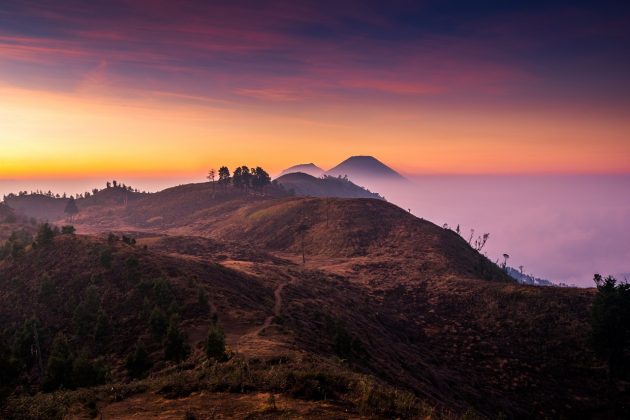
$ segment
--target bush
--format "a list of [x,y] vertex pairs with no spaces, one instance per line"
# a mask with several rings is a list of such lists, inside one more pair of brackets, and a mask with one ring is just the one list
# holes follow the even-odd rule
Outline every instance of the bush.
[[61,231],[62,234],[67,235],[69,234],[70,235],[74,234],[76,230],[74,226],[70,225],[64,225],[66,226],[62,226]]
[[85,355],[79,355],[74,361],[72,365],[72,387],[88,387],[98,385],[106,382],[107,375],[107,371],[102,362],[98,360],[93,362],[89,361]]

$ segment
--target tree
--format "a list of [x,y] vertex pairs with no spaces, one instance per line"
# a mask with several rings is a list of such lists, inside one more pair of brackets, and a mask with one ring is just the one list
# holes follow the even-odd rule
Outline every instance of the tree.
[[167,323],[166,318],[164,314],[158,307],[154,307],[154,308],[151,314],[149,322],[151,331],[153,335],[156,339],[161,339],[167,331]]
[[591,341],[595,354],[607,363],[610,378],[628,378],[630,374],[630,284],[623,282],[618,283],[614,277],[610,276],[604,279],[598,273],[593,278],[597,288],[597,294],[593,300],[591,319],[592,330]]
[[230,181],[230,173],[229,169],[225,166],[223,166],[219,169],[218,174],[218,178],[219,176],[218,183],[223,187],[225,191]]
[[184,334],[180,330],[175,321],[171,320],[168,330],[166,340],[164,345],[165,357],[168,360],[179,362],[187,358],[190,352],[190,348],[186,341]]
[[213,168],[209,170],[209,172],[207,178],[212,184],[213,190],[213,195],[215,192],[215,184],[214,180],[215,180],[216,173],[214,168]]
[[127,370],[129,377],[135,379],[139,379],[145,376],[147,371],[151,368],[152,364],[149,358],[149,355],[144,346],[143,342],[138,342],[135,347],[134,352],[127,356],[125,366]]
[[58,333],[54,338],[46,369],[46,374],[43,386],[45,390],[52,390],[60,388],[58,387],[71,388],[73,385],[72,377],[73,365],[73,358],[68,341],[63,333]]
[[70,221],[72,221],[74,216],[78,213],[79,213],[79,210],[73,197],[71,197],[68,201],[65,207],[64,211],[65,215],[66,213],[70,219]]
[[502,264],[501,265],[502,269],[505,270],[507,269],[507,262],[510,256],[506,253],[504,253],[503,256],[504,260]]
[[109,317],[104,311],[100,311],[97,318],[94,332],[94,336],[95,340],[99,346],[103,346],[107,340],[111,337],[112,333],[112,329]]
[[259,191],[263,191],[265,186],[269,185],[271,183],[271,179],[268,173],[264,169],[260,167],[256,167],[256,168],[252,170],[253,176],[252,182],[254,189]]
[[234,186],[235,187],[239,189],[243,189],[243,182],[242,169],[241,167],[237,167],[234,171],[233,173],[232,182]]
[[55,235],[54,231],[48,223],[44,223],[39,227],[36,240],[38,244],[43,246],[47,245],[51,243]]
[[213,358],[218,361],[222,361],[226,360],[227,356],[225,350],[225,336],[223,330],[219,327],[215,325],[212,325],[209,332],[205,345],[205,350],[206,354],[209,358]]
[[104,383],[107,377],[107,371],[104,365],[98,360],[93,362],[89,360],[85,354],[81,354],[75,358],[72,364],[72,380],[71,387],[89,387]]
[[251,185],[252,175],[249,168],[247,166],[243,165],[241,168],[242,186],[247,190],[249,189]]
[[309,230],[309,226],[307,224],[303,223],[298,226],[297,231],[301,238],[301,248],[303,260],[303,264],[305,264],[305,235],[308,230]]

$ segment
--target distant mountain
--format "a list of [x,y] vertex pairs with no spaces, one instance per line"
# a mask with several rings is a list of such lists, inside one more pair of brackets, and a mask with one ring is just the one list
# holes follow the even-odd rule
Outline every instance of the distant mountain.
[[286,169],[282,171],[281,176],[292,173],[302,173],[310,175],[314,177],[319,177],[323,175],[325,171],[316,165],[312,163],[306,164],[299,164]]
[[346,176],[354,181],[377,180],[384,180],[393,181],[406,179],[394,170],[381,162],[372,156],[352,156],[326,172],[327,175],[334,176]]
[[307,173],[290,173],[279,177],[276,181],[288,191],[293,193],[298,196],[325,197],[354,198],[365,198],[384,199],[379,194],[371,192],[368,190],[353,183],[348,179],[325,176],[322,178],[317,178],[308,174]]
[[521,284],[524,284],[540,286],[555,286],[557,285],[548,280],[535,277],[531,275],[523,274],[518,270],[514,268],[506,266],[507,274]]

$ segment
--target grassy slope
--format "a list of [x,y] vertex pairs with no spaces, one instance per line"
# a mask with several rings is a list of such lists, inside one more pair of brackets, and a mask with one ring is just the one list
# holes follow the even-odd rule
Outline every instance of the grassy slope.
[[[239,335],[261,324],[261,314],[269,314],[274,287],[286,280],[280,314],[245,350],[262,344],[273,350],[307,352],[328,359],[335,357],[332,322],[341,323],[360,346],[345,363],[348,367],[414,390],[426,400],[460,410],[470,405],[492,417],[500,412],[521,416],[547,416],[607,413],[613,396],[599,363],[595,361],[586,344],[591,290],[524,287],[506,281],[503,273],[478,255],[460,236],[415,217],[381,200],[365,200],[256,197],[211,191],[209,184],[193,184],[156,193],[123,207],[93,208],[78,218],[84,229],[96,230],[119,229],[141,230],[148,234],[163,233],[193,235],[197,238],[165,237],[145,240],[162,267],[199,267],[216,260],[241,271],[261,285],[261,302],[254,287],[249,309],[235,296],[220,307],[233,314],[227,318],[228,341],[237,346]],[[304,222],[310,227],[304,238],[308,264],[305,271],[278,257],[295,258],[302,248],[295,228]]]

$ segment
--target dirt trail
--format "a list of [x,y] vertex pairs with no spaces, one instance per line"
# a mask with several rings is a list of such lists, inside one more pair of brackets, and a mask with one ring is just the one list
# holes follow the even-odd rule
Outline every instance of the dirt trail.
[[[237,341],[237,350],[241,350],[243,346],[244,341],[257,341],[264,340],[261,336],[264,330],[270,327],[273,323],[274,318],[280,316],[282,312],[282,291],[287,285],[295,283],[298,280],[292,276],[291,278],[283,280],[278,284],[274,290],[274,300],[273,313],[265,318],[262,325],[242,335]],[[273,341],[268,339],[264,341]]]

